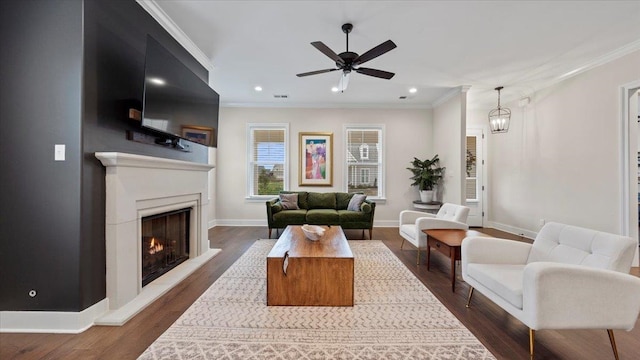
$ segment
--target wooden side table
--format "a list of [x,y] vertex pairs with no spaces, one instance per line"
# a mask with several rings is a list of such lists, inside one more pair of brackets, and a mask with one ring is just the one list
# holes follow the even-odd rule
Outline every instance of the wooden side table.
[[427,263],[427,270],[429,270],[430,264],[430,249],[432,247],[450,258],[451,266],[451,276],[452,292],[455,292],[455,260],[461,260],[461,245],[463,238],[471,236],[483,236],[488,237],[490,236],[474,230],[446,229],[426,229],[422,230],[427,236],[427,247],[426,251]]
[[427,202],[423,202],[419,200],[415,200],[414,202],[413,200],[413,206],[415,209],[431,213],[437,213],[443,203],[436,201]]

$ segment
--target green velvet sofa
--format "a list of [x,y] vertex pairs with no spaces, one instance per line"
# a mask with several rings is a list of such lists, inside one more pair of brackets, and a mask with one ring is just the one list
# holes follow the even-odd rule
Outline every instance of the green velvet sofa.
[[267,215],[269,232],[269,238],[271,238],[272,229],[277,229],[284,228],[289,225],[302,225],[306,224],[321,225],[339,225],[344,229],[369,229],[369,238],[371,240],[375,209],[375,203],[368,200],[364,200],[360,207],[360,211],[351,211],[347,210],[350,201],[354,193],[332,192],[323,193],[317,192],[287,192],[283,191],[282,194],[298,194],[298,210],[284,210],[279,197],[266,202]]

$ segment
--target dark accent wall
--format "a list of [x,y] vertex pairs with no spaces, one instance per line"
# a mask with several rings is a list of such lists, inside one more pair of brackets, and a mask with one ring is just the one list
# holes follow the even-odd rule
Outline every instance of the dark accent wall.
[[[120,1],[98,0],[72,1],[4,1],[0,3],[0,38],[2,42],[0,77],[0,159],[1,163],[0,180],[0,259],[0,310],[81,311],[105,298],[105,169],[93,154],[99,151],[115,151],[206,163],[207,147],[192,142],[190,153],[126,140],[126,130],[144,132],[138,123],[125,117],[129,107],[140,108],[142,103],[146,38],[149,33],[207,82],[208,72],[184,49],[134,0]],[[53,158],[54,144],[66,144],[66,162],[56,162]],[[27,293],[34,288],[38,294],[32,298]]]

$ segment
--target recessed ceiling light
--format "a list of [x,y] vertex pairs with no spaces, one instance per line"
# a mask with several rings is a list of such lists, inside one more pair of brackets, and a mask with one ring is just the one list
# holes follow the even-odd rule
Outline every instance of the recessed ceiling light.
[[335,87],[335,86],[331,88],[331,91],[334,92],[338,92],[339,91],[338,87]]
[[261,86],[255,86],[254,89],[255,91],[259,92],[263,90]]
[[166,81],[160,78],[149,78],[149,82],[150,82],[156,85],[160,85],[161,86],[166,84]]
[[417,92],[417,88],[413,87],[409,89],[410,94],[411,93],[415,93]]

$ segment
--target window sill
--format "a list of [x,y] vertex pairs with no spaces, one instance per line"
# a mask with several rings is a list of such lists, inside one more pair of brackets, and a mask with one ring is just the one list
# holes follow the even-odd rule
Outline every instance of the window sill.
[[387,199],[385,198],[371,198],[367,197],[367,200],[374,202],[377,204],[386,204]]
[[266,196],[249,196],[245,197],[245,201],[248,202],[264,202],[278,198],[278,195],[270,195]]

